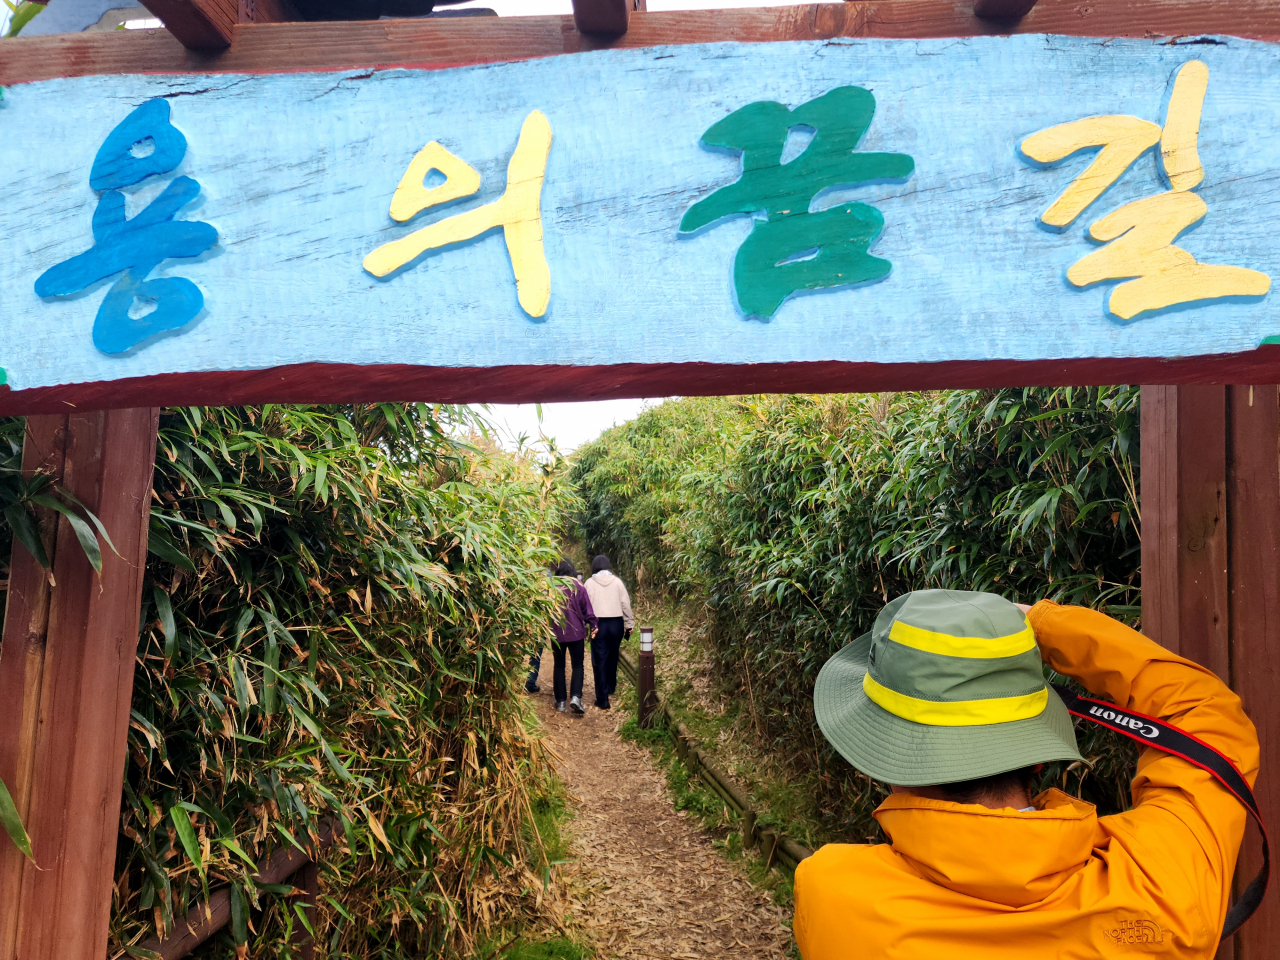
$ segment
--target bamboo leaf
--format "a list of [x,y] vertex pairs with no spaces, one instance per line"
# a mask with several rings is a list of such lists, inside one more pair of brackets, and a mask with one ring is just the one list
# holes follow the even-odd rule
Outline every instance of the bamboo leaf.
[[4,782],[0,779],[0,823],[21,853],[34,864],[35,862],[32,851],[31,843],[12,798]]
[[208,889],[207,876],[199,842],[187,811],[182,805],[178,804],[170,808],[170,817],[176,829],[177,835],[186,853],[196,868],[201,880],[204,897],[208,899]]
[[167,640],[172,640],[176,635],[176,627],[169,595],[157,585],[153,585],[152,592],[163,634]]
[[94,512],[90,511],[78,498],[68,491],[61,487],[57,488],[59,495],[81,509],[95,527],[98,533],[116,555],[120,556],[104,525]]
[[4,508],[4,514],[14,535],[33,558],[46,570],[51,566],[49,559],[29,514],[22,503],[13,503]]
[[183,553],[163,527],[158,519],[153,516],[149,529],[148,544],[148,551],[163,560],[190,572],[194,573],[196,569],[194,562]]
[[238,884],[233,884],[230,891],[231,921],[232,938],[238,949],[248,942],[248,907],[243,888]]
[[40,494],[30,498],[33,502],[62,514],[70,524],[86,556],[97,573],[101,575],[102,567],[101,549],[93,529],[68,506],[48,495]]

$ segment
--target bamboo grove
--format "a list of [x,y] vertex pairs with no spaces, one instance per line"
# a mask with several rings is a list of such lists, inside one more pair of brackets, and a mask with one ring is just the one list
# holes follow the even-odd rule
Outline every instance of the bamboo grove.
[[[812,806],[829,839],[861,840],[879,835],[871,814],[885,790],[855,773],[824,743],[813,717],[810,698],[816,674],[831,653],[868,629],[880,605],[906,590],[931,587],[988,590],[1027,602],[1043,597],[1102,608],[1132,622],[1138,613],[1138,391],[1135,386],[1081,389],[1014,389],[874,396],[696,398],[664,403],[577,452],[571,477],[582,499],[575,526],[589,553],[605,552],[646,590],[666,593],[699,610],[725,692],[752,705],[752,735],[812,783]],[[1094,768],[1048,769],[1047,778],[1112,810],[1127,805],[1133,752],[1117,739],[1093,729],[1079,731]]]
[[[325,858],[316,935],[329,958],[406,958],[471,949],[490,927],[553,914],[553,870],[531,825],[531,807],[549,768],[519,699],[519,667],[530,646],[547,638],[555,601],[543,570],[554,555],[550,533],[557,526],[556,464],[484,452],[455,440],[481,427],[466,408],[381,405],[364,407],[185,408],[162,412],[111,932],[111,957],[147,956],[141,946],[217,887],[231,887],[232,924],[197,952],[201,957],[288,957],[290,939],[305,917],[287,886],[254,883],[257,860],[335,827],[340,840]],[[0,480],[5,516],[3,555],[56,490],[19,474],[22,421],[4,421]]]

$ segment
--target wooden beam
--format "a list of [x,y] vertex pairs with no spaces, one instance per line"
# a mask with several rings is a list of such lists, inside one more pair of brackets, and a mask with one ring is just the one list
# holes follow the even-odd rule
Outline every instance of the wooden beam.
[[573,0],[573,16],[576,27],[580,32],[611,37],[621,36],[627,32],[632,8],[633,0]]
[[10,843],[0,845],[0,960],[101,960],[106,956],[118,826],[145,560],[158,409],[65,414],[28,423],[26,465],[62,458],[61,485],[97,515],[111,535],[119,554],[103,549],[101,577],[92,569],[69,523],[58,517],[51,541],[52,578],[15,542],[11,571],[14,584],[0,652],[0,691],[21,691],[22,695],[0,697],[0,776],[17,785],[36,864],[23,860]]
[[[1227,517],[1228,521],[1230,641],[1232,684],[1258,730],[1262,753],[1260,775],[1254,791],[1265,819],[1273,824],[1280,815],[1280,715],[1275,694],[1280,688],[1280,532],[1280,386],[1228,387],[1227,402],[1228,432]],[[1235,938],[1235,960],[1271,960],[1280,941],[1280,885],[1273,883],[1256,914]],[[1247,883],[1261,867],[1260,838],[1251,820],[1237,875]]]
[[[268,857],[258,862],[254,881],[263,884],[281,884],[292,876],[294,886],[302,890],[308,918],[314,928],[316,899],[318,895],[319,859],[342,837],[331,818],[319,822],[316,843],[310,845],[310,858],[293,846],[280,846]],[[214,891],[208,900],[198,902],[184,915],[176,920],[170,933],[166,938],[153,937],[140,944],[141,949],[157,954],[161,960],[181,960],[231,922],[230,888],[224,887]],[[311,960],[305,954],[308,949],[315,950],[308,937],[295,937],[292,942],[303,955],[298,960]]]
[[141,0],[142,4],[162,22],[170,34],[187,49],[207,51],[221,50],[230,46],[234,37],[234,30],[239,18],[239,0]]
[[188,50],[218,52],[232,45],[238,24],[282,23],[302,20],[289,0],[139,0],[145,7],[162,21],[169,33]]
[[0,85],[67,76],[161,72],[279,72],[403,66],[431,68],[537,57],[615,46],[635,47],[727,41],[774,41],[860,37],[920,38],[974,36],[1032,32],[1104,37],[1193,36],[1199,34],[1226,34],[1257,39],[1280,40],[1280,6],[1268,0],[1251,0],[1215,5],[1167,0],[1119,0],[1082,6],[1075,0],[1042,0],[1014,27],[974,16],[969,6],[945,0],[858,0],[805,6],[636,13],[623,37],[608,39],[580,33],[570,17],[467,18],[329,23],[254,23],[235,26],[233,45],[220,55],[185,48],[165,31],[128,31],[22,38],[7,42],[0,63]]
[[430,367],[401,364],[365,365],[329,363],[306,363],[261,370],[171,374],[13,391],[0,385],[0,416],[52,413],[72,403],[83,409],[135,406],[242,405],[261,403],[335,403],[401,401],[521,403],[689,395],[718,395],[763,392],[788,393],[860,392],[1049,385],[1100,385],[1157,379],[1172,383],[1231,383],[1280,379],[1280,346],[1267,346],[1244,354],[1174,359],[1139,358],[1026,361],[949,361],[929,363],[881,363],[832,361],[752,363],[624,363],[595,365],[539,364],[484,367]]

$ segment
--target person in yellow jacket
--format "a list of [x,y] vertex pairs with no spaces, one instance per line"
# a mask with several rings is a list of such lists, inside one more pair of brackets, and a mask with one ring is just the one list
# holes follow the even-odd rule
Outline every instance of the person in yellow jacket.
[[842,648],[822,669],[814,690],[815,711],[824,736],[855,768],[894,787],[875,813],[889,844],[827,844],[796,870],[794,932],[803,960],[1089,960],[1145,956],[1209,960],[1217,950],[1247,815],[1244,806],[1208,773],[1171,754],[1145,749],[1132,786],[1132,810],[1100,818],[1092,805],[1054,789],[1028,796],[1038,769],[1048,762],[1079,759],[1071,717],[1043,677],[1042,662],[1126,709],[1160,718],[1201,739],[1228,757],[1253,786],[1260,758],[1256,733],[1239,700],[1215,675],[1099,612],[1042,601],[1028,608],[986,593],[928,590],[897,597],[880,612],[870,633]]

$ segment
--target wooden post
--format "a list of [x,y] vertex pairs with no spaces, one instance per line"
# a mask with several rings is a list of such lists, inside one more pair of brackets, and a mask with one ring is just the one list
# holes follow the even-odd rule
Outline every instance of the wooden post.
[[1226,456],[1226,388],[1219,386],[1143,386],[1141,397],[1141,475],[1143,632],[1169,649],[1205,665],[1224,678],[1229,678],[1227,589]]
[[[1228,444],[1227,515],[1229,534],[1229,618],[1231,680],[1259,734],[1262,751],[1260,776],[1254,790],[1267,823],[1275,823],[1280,813],[1280,711],[1275,700],[1280,681],[1280,387],[1259,385],[1227,387]],[[1280,885],[1273,883],[1258,912],[1235,938],[1236,960],[1265,960],[1275,956],[1280,937]],[[1260,843],[1256,826],[1250,823],[1237,877],[1246,884],[1260,868]]]
[[0,850],[0,960],[102,960],[106,953],[134,664],[137,645],[158,418],[158,409],[126,409],[29,418],[24,446],[24,469],[46,469],[104,523],[120,555],[104,546],[101,577],[91,567],[69,523],[60,517],[44,519],[52,570],[46,571],[15,541],[0,660],[0,775],[11,788],[31,838],[36,866],[25,860],[6,839]]
[[[1173,650],[1210,667],[1239,693],[1258,731],[1262,750],[1261,772],[1255,790],[1264,817],[1271,823],[1280,812],[1280,713],[1273,702],[1280,677],[1280,582],[1275,575],[1280,561],[1280,388],[1273,386],[1143,386],[1142,391],[1142,572],[1144,633]],[[1256,916],[1217,955],[1220,960],[1260,960],[1273,956],[1280,937],[1280,886],[1273,884]],[[1251,823],[1241,858],[1238,879],[1251,880],[1260,865],[1260,843]]]
[[[320,865],[314,861],[309,861],[294,875],[293,882],[294,887],[302,892],[293,903],[302,905],[307,921],[314,931],[318,917],[316,910],[319,892],[319,881]],[[313,937],[300,922],[295,911],[293,919],[295,924],[291,942],[297,949],[298,960],[315,960],[315,945]]]

